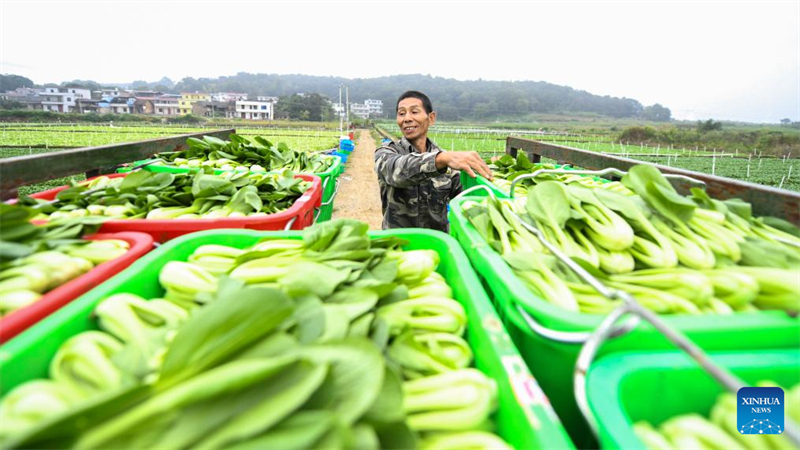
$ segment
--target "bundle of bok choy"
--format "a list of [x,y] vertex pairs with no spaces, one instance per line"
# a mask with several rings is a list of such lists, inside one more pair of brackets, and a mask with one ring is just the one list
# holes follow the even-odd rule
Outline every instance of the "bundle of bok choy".
[[55,203],[24,196],[20,198],[20,203],[32,207],[41,214],[35,218],[52,220],[69,217],[98,216],[119,219],[192,219],[253,216],[273,214],[288,209],[308,188],[311,184],[288,171],[273,174],[240,172],[226,172],[221,175],[214,175],[210,169],[196,172],[175,174],[140,171],[132,172],[126,176],[117,178],[101,177],[85,182],[75,183],[58,193]]
[[402,251],[405,242],[395,237],[369,238],[366,224],[348,219],[318,224],[305,230],[302,239],[266,239],[245,250],[216,244],[200,246],[184,261],[171,261],[162,268],[159,278],[164,298],[146,300],[132,294],[119,293],[103,300],[95,309],[99,331],[86,331],[64,343],[50,366],[50,380],[32,380],[5,394],[0,403],[0,440],[4,449],[52,446],[63,448],[163,448],[167,449],[418,448],[511,448],[492,432],[492,415],[497,406],[496,382],[472,367],[472,350],[463,337],[467,316],[442,276],[436,272],[440,255],[430,250]]
[[202,139],[192,138],[187,139],[187,149],[175,152],[166,152],[155,155],[155,159],[161,160],[158,164],[193,169],[207,167],[223,170],[264,172],[289,170],[298,173],[320,173],[328,171],[333,165],[335,157],[317,152],[309,152],[290,149],[284,142],[275,146],[269,141],[259,136],[250,138],[236,134],[231,134],[228,141],[205,135]]
[[29,221],[38,214],[33,209],[14,204],[0,204],[0,317],[37,301],[44,294],[91,270],[95,266],[123,255],[129,250],[130,246],[126,241],[116,239],[86,240],[81,237],[97,230],[103,220],[96,218],[70,218],[52,221],[42,225],[33,225]]
[[800,308],[800,230],[782,221],[752,217],[750,205],[738,200],[719,201],[711,198],[702,190],[693,188],[691,196],[681,196],[654,166],[640,165],[633,167],[620,182],[633,193],[628,195],[599,187],[591,188],[575,181],[554,179],[539,181],[528,190],[527,196],[511,200],[490,198],[462,203],[464,214],[489,245],[501,255],[524,284],[539,296],[570,311],[600,314],[608,313],[618,303],[601,296],[547,252],[537,238],[524,227],[523,223],[539,229],[546,239],[608,286],[632,293],[645,306],[661,314],[727,314],[764,309],[777,309],[796,314]]

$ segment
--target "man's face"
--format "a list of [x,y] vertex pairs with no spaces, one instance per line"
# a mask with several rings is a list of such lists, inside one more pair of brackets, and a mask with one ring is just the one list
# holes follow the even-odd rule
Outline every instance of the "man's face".
[[429,126],[434,125],[436,116],[435,112],[427,113],[423,106],[422,100],[415,98],[405,98],[398,105],[396,121],[404,136],[407,140],[411,141],[427,134]]

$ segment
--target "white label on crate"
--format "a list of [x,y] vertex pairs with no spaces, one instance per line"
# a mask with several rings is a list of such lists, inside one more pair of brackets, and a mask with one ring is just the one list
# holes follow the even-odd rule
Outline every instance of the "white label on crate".
[[509,377],[509,381],[514,392],[515,397],[523,408],[529,421],[534,429],[540,429],[541,423],[534,413],[531,407],[537,404],[542,404],[547,401],[537,383],[530,373],[521,357],[517,355],[508,355],[502,357],[501,361]]

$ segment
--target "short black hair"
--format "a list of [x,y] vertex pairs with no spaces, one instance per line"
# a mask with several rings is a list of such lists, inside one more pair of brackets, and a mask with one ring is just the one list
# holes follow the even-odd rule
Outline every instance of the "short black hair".
[[396,113],[399,108],[399,103],[403,100],[409,98],[415,98],[421,100],[426,113],[430,114],[433,110],[432,104],[429,98],[424,94],[418,91],[411,90],[405,92],[398,98],[396,106]]

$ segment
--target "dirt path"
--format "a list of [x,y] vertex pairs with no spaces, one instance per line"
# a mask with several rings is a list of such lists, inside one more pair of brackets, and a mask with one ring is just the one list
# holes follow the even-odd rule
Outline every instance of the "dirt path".
[[374,152],[377,145],[368,130],[359,130],[356,147],[349,157],[346,166],[346,171],[339,178],[341,182],[338,193],[334,202],[333,218],[351,218],[367,222],[372,230],[380,230],[382,220],[379,188],[376,175],[374,171]]

